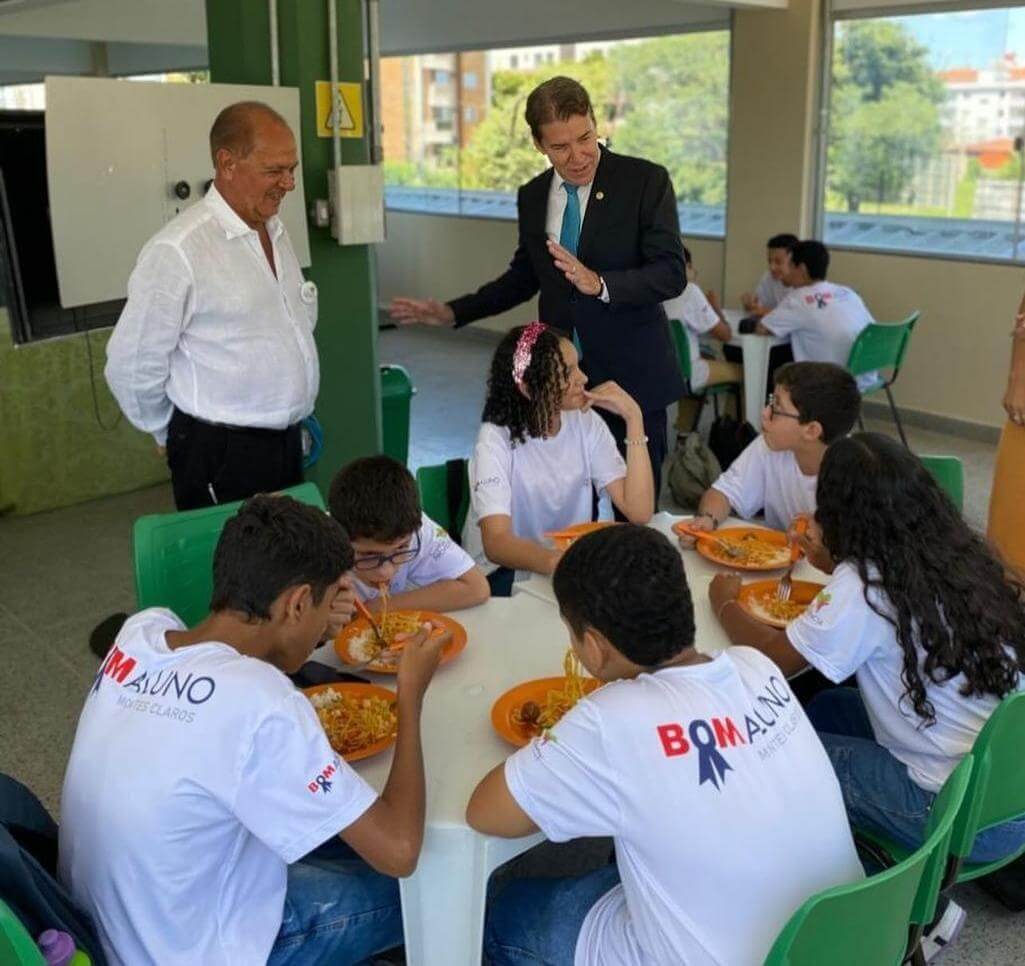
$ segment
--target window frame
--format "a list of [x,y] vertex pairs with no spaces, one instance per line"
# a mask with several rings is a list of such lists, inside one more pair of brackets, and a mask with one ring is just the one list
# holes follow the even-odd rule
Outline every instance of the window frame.
[[[813,173],[811,206],[813,235],[827,244],[831,252],[837,252],[1003,266],[1013,268],[1025,265],[1025,217],[1019,216],[1019,257],[1003,257],[981,254],[960,254],[886,247],[864,246],[840,242],[830,242],[825,233],[827,217],[831,214],[840,215],[853,213],[826,212],[826,190],[828,179],[828,143],[831,120],[833,65],[837,25],[844,22],[981,10],[995,10],[1024,7],[1022,0],[974,0],[937,0],[923,3],[882,5],[838,10],[835,0],[822,0],[823,7],[820,47],[820,81],[816,95],[816,128],[813,133],[815,168]],[[938,226],[954,221],[972,220],[984,224],[988,219],[954,219],[945,217],[935,217]],[[953,97],[944,104],[953,106]]]

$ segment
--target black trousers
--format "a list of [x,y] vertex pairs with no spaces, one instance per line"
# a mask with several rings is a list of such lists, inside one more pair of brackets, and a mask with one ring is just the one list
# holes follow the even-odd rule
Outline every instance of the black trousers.
[[[667,425],[667,410],[663,408],[657,410],[645,411],[643,415],[645,435],[649,438],[647,446],[653,472],[655,489],[655,505],[653,510],[657,511],[662,481],[662,468],[668,454]],[[625,421],[619,417],[595,407],[595,411],[603,418],[611,431],[619,451],[625,456],[625,436],[626,428]],[[614,514],[617,520],[624,520],[617,509]]]
[[203,422],[175,408],[170,422],[166,449],[177,510],[193,509],[245,499],[257,493],[273,492],[303,482],[301,427],[297,423],[284,430],[231,427]]

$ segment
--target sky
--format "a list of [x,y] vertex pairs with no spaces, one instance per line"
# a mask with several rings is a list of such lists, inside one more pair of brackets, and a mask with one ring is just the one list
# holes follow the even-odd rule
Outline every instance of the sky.
[[958,67],[984,68],[990,66],[1007,52],[1017,53],[1019,65],[1025,66],[1025,7],[989,10],[963,11],[895,18],[902,23],[929,49],[931,62],[936,70]]

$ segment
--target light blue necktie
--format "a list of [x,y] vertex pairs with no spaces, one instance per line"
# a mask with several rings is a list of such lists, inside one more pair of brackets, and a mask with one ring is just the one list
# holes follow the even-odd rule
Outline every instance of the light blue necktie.
[[563,182],[562,187],[566,190],[567,198],[561,226],[560,245],[576,256],[581,227],[580,204],[578,196],[578,186]]
[[[562,187],[566,192],[567,198],[561,226],[560,239],[560,245],[576,256],[581,227],[580,204],[578,193],[578,186],[563,181]],[[572,340],[577,351],[579,359],[583,359],[583,352],[577,332],[574,327],[572,334]]]

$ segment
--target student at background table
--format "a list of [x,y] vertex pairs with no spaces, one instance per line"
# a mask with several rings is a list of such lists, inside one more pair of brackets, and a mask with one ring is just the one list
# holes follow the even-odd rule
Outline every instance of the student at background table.
[[587,836],[613,836],[616,862],[580,877],[513,880],[489,899],[484,950],[493,966],[538,962],[553,966],[656,963],[760,964],[791,913],[814,892],[864,877],[843,809],[842,794],[823,748],[779,668],[750,647],[731,648],[710,659],[696,651],[693,607],[680,554],[663,535],[650,528],[625,525],[593,532],[573,543],[553,575],[555,595],[574,651],[587,670],[606,685],[578,703],[554,727],[491,771],[476,788],[466,811],[469,824],[484,834],[519,838],[540,829],[552,842]]
[[779,305],[787,293],[786,277],[790,266],[790,250],[800,241],[794,234],[782,233],[770,238],[767,243],[766,255],[768,268],[759,281],[755,291],[744,293],[741,297],[742,306],[749,315],[763,316]]

